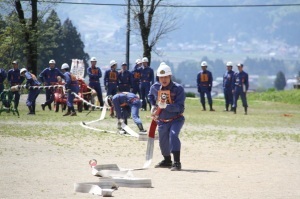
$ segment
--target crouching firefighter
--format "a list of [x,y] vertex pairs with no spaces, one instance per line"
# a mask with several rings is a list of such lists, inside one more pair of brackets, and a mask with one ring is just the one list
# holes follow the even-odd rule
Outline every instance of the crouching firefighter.
[[126,125],[127,125],[127,120],[131,115],[133,120],[137,126],[140,132],[140,134],[145,134],[146,132],[143,127],[142,122],[139,116],[139,110],[141,107],[141,102],[139,98],[134,94],[129,92],[123,92],[117,94],[113,96],[107,96],[105,100],[106,106],[112,107],[111,106],[113,105],[116,112],[116,116],[118,120],[118,121],[117,125],[119,130],[121,130],[121,124],[123,120]]
[[79,90],[79,85],[76,76],[72,75],[69,71],[69,65],[66,63],[64,63],[61,68],[64,74],[65,84],[65,88],[67,91],[68,92],[67,103],[68,108],[67,113],[66,113],[62,116],[69,116],[67,115],[73,116],[77,116],[76,112],[75,111],[73,103],[75,96],[75,95],[71,93],[73,92],[77,94],[78,94]]
[[37,88],[33,88],[29,86],[40,86],[41,84],[37,79],[35,75],[28,72],[26,68],[22,68],[20,71],[20,75],[23,77],[25,77],[27,81],[26,84],[26,88],[30,89],[29,90],[28,97],[26,101],[26,105],[27,105],[29,110],[28,115],[35,115],[36,99],[38,96],[40,92],[41,91]]
[[[171,80],[172,72],[170,67],[164,63],[161,63],[157,70],[157,75],[160,81],[155,83],[151,86],[148,97],[152,106],[151,110],[151,114],[157,122],[159,135],[159,144],[161,152],[164,158],[164,159],[154,167],[159,168],[171,168],[171,171],[177,171],[181,170],[180,154],[181,148],[181,143],[179,138],[179,134],[182,127],[184,123],[185,119],[183,115],[184,110],[185,96],[184,88],[179,84]],[[171,156],[171,152],[173,154],[174,162],[172,164]]]

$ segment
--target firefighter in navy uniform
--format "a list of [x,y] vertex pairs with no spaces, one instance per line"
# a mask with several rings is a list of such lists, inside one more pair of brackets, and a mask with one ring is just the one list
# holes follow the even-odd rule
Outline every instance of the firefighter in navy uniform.
[[[107,92],[107,96],[112,95],[112,96],[116,94],[117,93],[118,85],[118,72],[116,70],[117,66],[117,62],[115,60],[111,60],[110,63],[110,65],[111,69],[107,70],[105,73],[104,79],[105,89]],[[114,117],[114,109],[112,105],[110,111],[110,116],[113,117]]]
[[133,120],[137,126],[141,134],[147,133],[146,132],[143,127],[142,122],[139,116],[139,110],[141,106],[141,102],[139,98],[135,94],[128,92],[122,92],[112,96],[110,95],[105,98],[106,106],[110,107],[113,105],[116,112],[116,116],[118,120],[118,121],[117,125],[119,130],[121,130],[121,121],[122,119],[127,126],[127,120],[131,115]]
[[40,90],[35,88],[29,88],[31,86],[40,86],[41,84],[37,79],[35,75],[28,72],[26,68],[22,68],[20,71],[20,75],[26,78],[27,82],[26,81],[26,86],[28,89],[29,87],[28,98],[27,96],[26,105],[27,105],[29,110],[28,115],[35,115],[36,99],[38,96],[40,92]]
[[79,86],[76,76],[72,75],[69,71],[69,66],[67,63],[63,63],[61,69],[64,72],[65,88],[68,93],[67,102],[68,110],[67,108],[67,113],[62,116],[69,116],[67,115],[73,116],[77,116],[76,112],[75,111],[73,103],[75,96],[76,95],[70,94],[73,92],[77,94],[78,94],[79,90]]
[[136,62],[136,64],[132,72],[132,80],[131,87],[132,85],[132,90],[131,92],[135,94],[138,94],[140,98],[141,97],[139,85],[140,85],[141,69],[142,63],[140,59],[137,59]]
[[[49,67],[43,70],[39,75],[39,77],[42,83],[46,86],[56,85],[57,83],[57,77],[59,77],[59,76],[63,78],[64,77],[62,72],[57,68],[55,66],[55,59],[54,61],[53,59],[49,61]],[[45,106],[48,106],[49,110],[51,110],[51,105],[54,100],[54,88],[49,88],[51,89],[46,89],[46,102],[42,104],[41,105],[42,109],[45,110]]]
[[131,87],[132,75],[127,69],[127,65],[124,61],[122,64],[122,69],[119,71],[118,76],[118,84],[119,92],[130,92]]
[[[16,61],[14,61],[12,62],[13,68],[8,71],[7,79],[10,85],[10,87],[22,84],[25,78],[26,77],[22,76],[21,77],[20,70],[18,67],[18,62]],[[16,109],[17,109],[19,104],[20,96],[20,92],[18,91],[13,91],[11,97],[10,95],[10,100],[12,100],[14,96],[14,107]]]
[[[152,106],[151,111],[151,115],[156,115],[156,119],[158,127],[159,137],[159,143],[160,147],[164,160],[159,163],[154,167],[159,168],[171,168],[171,171],[177,171],[181,170],[180,154],[181,148],[181,143],[179,138],[179,134],[182,127],[184,123],[185,119],[183,115],[185,103],[185,95],[184,88],[179,84],[171,80],[172,73],[170,67],[165,64],[161,64],[157,70],[157,75],[159,78],[159,82],[154,83],[151,87],[148,97]],[[161,98],[162,95],[166,96],[166,101],[162,101]],[[171,154],[173,154],[174,162],[172,165]],[[157,111],[161,111],[158,115]]]
[[[7,78],[7,75],[5,70],[1,68],[0,69],[0,94],[3,92],[4,88],[4,84],[3,84],[5,79]],[[1,98],[0,101],[2,100]]]
[[0,93],[3,92],[4,88],[4,84],[3,86],[4,81],[7,77],[6,71],[4,69],[0,68]]
[[213,104],[211,95],[212,83],[213,79],[212,74],[211,72],[207,70],[207,64],[204,60],[201,64],[202,71],[199,72],[197,76],[197,80],[196,80],[198,88],[198,92],[200,93],[200,99],[203,109],[203,111],[206,111],[205,100],[205,93],[210,107],[210,111],[215,111],[212,106]]
[[233,107],[232,109],[233,104],[232,81],[234,75],[234,71],[232,69],[232,62],[227,62],[226,67],[227,65],[227,70],[223,76],[223,90],[225,101],[225,111],[229,111],[229,105],[230,107],[230,111],[233,111]]
[[102,93],[100,81],[101,76],[102,78],[102,73],[100,68],[96,66],[97,60],[95,57],[92,57],[90,61],[91,61],[91,66],[87,68],[87,73],[89,77],[89,86],[94,89],[97,93],[98,100],[101,107],[104,105]]
[[232,89],[233,95],[233,108],[234,114],[236,114],[237,106],[237,102],[239,98],[239,96],[241,96],[242,102],[242,104],[244,108],[244,114],[247,115],[247,111],[248,107],[246,96],[249,86],[248,75],[247,73],[243,71],[243,64],[239,63],[237,66],[238,70],[239,71],[235,73],[233,77],[232,85],[233,91]]
[[140,87],[141,96],[142,102],[142,110],[147,110],[147,101],[149,104],[151,110],[151,104],[148,99],[147,96],[149,92],[151,86],[154,82],[154,72],[152,68],[148,65],[148,58],[146,57],[145,56],[142,60],[143,65],[141,69]]

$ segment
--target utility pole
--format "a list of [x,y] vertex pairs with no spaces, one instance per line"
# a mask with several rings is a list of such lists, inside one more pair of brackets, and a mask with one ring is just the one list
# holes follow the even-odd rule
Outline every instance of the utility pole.
[[126,37],[127,35],[126,40],[126,61],[128,69],[129,70],[130,55],[129,57],[130,50],[130,0],[128,0],[127,13],[127,33]]

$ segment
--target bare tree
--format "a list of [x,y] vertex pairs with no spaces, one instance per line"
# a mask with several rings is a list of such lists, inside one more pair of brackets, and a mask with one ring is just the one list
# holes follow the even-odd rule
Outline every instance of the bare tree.
[[174,13],[171,13],[166,7],[162,7],[158,6],[164,1],[162,0],[131,0],[131,11],[133,18],[133,28],[132,32],[141,36],[143,47],[143,56],[148,58],[151,63],[151,53],[152,51],[158,54],[160,53],[155,49],[155,45],[170,32],[177,29],[177,18]]

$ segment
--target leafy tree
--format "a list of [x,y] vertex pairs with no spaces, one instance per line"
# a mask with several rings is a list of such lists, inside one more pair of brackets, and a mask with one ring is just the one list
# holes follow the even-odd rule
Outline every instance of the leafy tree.
[[81,59],[83,59],[85,63],[85,66],[87,66],[87,61],[89,60],[89,56],[84,50],[85,45],[84,44],[81,39],[81,35],[78,33],[76,28],[72,23],[71,19],[66,19],[63,24],[62,29],[62,36],[63,34],[62,43],[62,53],[60,57],[59,62],[64,63],[70,63],[72,59],[76,58]]
[[[48,66],[48,63],[50,59],[54,59],[58,62],[57,66],[58,65],[60,64],[59,60],[63,60],[60,58],[63,51],[62,29],[61,21],[60,20],[57,14],[53,9],[50,14],[46,20],[45,23],[41,24],[42,30],[39,39],[39,60],[38,58],[39,67],[43,67]],[[40,68],[41,71],[44,68]]]
[[16,59],[20,62],[25,61],[22,59],[24,56],[23,50],[25,47],[23,34],[21,30],[22,29],[21,25],[17,22],[18,20],[17,15],[13,12],[3,17],[4,18],[0,17],[0,49],[0,62],[1,66],[5,68],[7,71],[11,66],[11,62]]
[[276,78],[274,84],[275,88],[278,90],[284,90],[284,89],[286,85],[286,79],[284,73],[281,71],[279,71],[276,76]]

